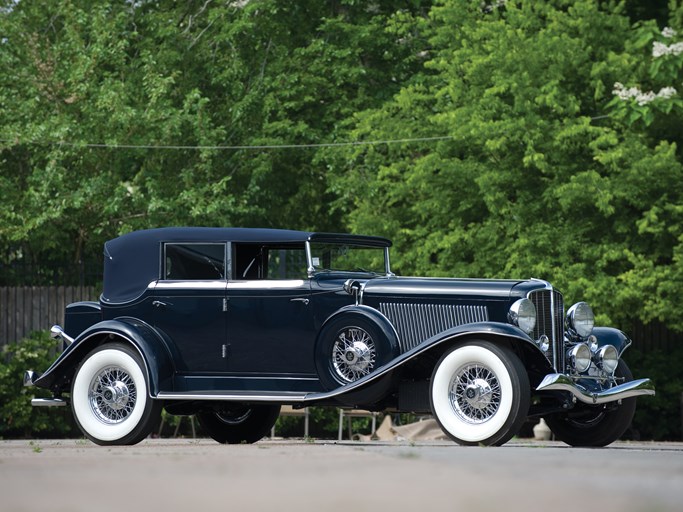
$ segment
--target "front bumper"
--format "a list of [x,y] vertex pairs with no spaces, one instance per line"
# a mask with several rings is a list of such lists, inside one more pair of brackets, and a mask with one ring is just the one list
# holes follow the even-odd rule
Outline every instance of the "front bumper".
[[654,385],[650,379],[642,379],[630,381],[599,392],[593,392],[583,387],[570,377],[564,374],[556,374],[547,374],[536,390],[539,391],[559,391],[568,392],[581,402],[593,405],[603,404],[617,401],[628,398],[640,396],[651,396],[655,395],[655,390]]

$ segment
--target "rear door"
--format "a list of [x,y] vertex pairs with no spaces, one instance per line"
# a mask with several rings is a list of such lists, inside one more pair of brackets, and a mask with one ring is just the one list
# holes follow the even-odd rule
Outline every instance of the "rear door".
[[225,275],[226,261],[226,243],[165,243],[162,248],[162,279],[157,283],[152,304],[154,311],[154,324],[170,341],[178,371],[185,374],[204,373],[219,373],[227,371],[225,354],[226,334],[226,308],[225,297],[227,282]]

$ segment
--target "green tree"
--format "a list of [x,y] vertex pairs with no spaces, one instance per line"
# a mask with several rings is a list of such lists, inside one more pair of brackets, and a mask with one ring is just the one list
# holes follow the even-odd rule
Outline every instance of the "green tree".
[[442,1],[422,24],[429,33],[426,68],[388,102],[357,117],[355,133],[358,138],[400,138],[409,132],[423,136],[450,135],[452,140],[426,145],[359,148],[352,152],[329,152],[334,171],[332,187],[341,197],[337,204],[354,230],[390,235],[399,242],[397,264],[401,272],[459,276],[538,277],[548,279],[563,290],[568,301],[584,298],[596,304],[600,322],[620,322],[627,326],[634,317],[646,321],[657,318],[683,330],[677,307],[678,238],[682,172],[674,141],[646,137],[617,117],[612,93],[615,82],[632,74],[635,57],[628,57],[629,41],[634,37],[629,20],[619,9],[590,2],[507,2],[481,7],[478,3]]
[[[317,144],[347,139],[345,120],[358,111],[378,105],[393,94],[418,66],[409,32],[412,17],[427,9],[428,2],[409,0],[371,4],[349,0],[335,2],[264,0],[246,2],[129,2],[68,0],[64,2],[11,2],[0,13],[1,106],[0,201],[7,206],[0,211],[0,247],[7,257],[56,265],[63,261],[97,257],[103,240],[133,229],[164,225],[232,225],[340,229],[340,219],[326,207],[330,200],[325,169],[316,162]],[[283,145],[314,145],[308,149],[217,149],[221,146],[276,146]],[[147,146],[173,146],[162,150]]]

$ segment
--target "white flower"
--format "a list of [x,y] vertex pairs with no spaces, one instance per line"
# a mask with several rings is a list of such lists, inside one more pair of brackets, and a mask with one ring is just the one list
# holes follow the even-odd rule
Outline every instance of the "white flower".
[[650,102],[654,100],[657,96],[651,91],[647,91],[649,92],[641,92],[635,96],[637,103],[641,106],[645,105]]
[[615,82],[612,93],[623,101],[627,101],[633,99],[641,106],[645,105],[657,99],[668,99],[676,95],[677,93],[676,89],[672,87],[664,87],[657,93],[650,91],[645,92],[636,87],[627,88],[619,82]]
[[657,97],[661,98],[668,99],[676,95],[677,93],[676,89],[673,87],[667,87],[660,89],[661,90],[657,93]]
[[662,43],[658,42],[653,42],[652,57],[657,58],[667,54],[668,50],[668,46]]
[[658,42],[653,42],[652,56],[655,58],[661,57],[667,55],[680,55],[683,51],[683,42],[676,43],[668,46],[662,43]]
[[661,35],[666,38],[672,38],[672,37],[676,36],[677,32],[673,29],[670,27],[666,27],[662,30]]

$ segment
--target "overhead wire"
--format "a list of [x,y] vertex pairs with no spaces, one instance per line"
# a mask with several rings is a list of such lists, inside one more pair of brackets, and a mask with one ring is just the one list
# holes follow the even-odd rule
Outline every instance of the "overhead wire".
[[362,141],[333,142],[325,143],[291,144],[236,145],[165,145],[143,144],[120,144],[98,143],[82,143],[66,141],[57,141],[35,140],[25,141],[5,139],[0,139],[0,143],[21,143],[35,145],[51,145],[84,148],[129,149],[187,150],[267,150],[290,149],[302,149],[359,146],[383,145],[422,142],[427,142],[451,140],[453,136],[437,136],[433,137],[426,137]]

